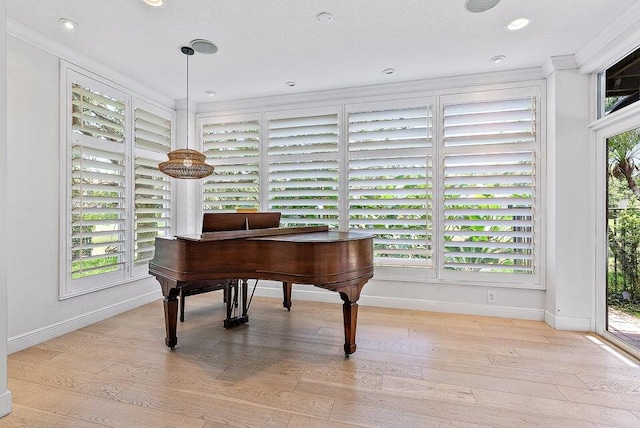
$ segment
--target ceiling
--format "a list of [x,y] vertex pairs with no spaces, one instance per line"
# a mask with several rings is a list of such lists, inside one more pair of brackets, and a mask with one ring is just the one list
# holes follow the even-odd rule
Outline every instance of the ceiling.
[[[7,0],[7,17],[81,53],[173,99],[185,99],[185,57],[179,49],[194,39],[209,39],[219,47],[214,55],[195,54],[190,60],[190,99],[199,103],[417,80],[542,66],[551,56],[573,54],[586,45],[639,0],[503,0],[487,12],[471,13],[465,9],[465,0],[167,0],[162,7],[154,8],[138,0]],[[506,31],[505,24],[517,17],[529,17],[530,25],[519,31]],[[78,23],[76,30],[67,31],[59,23],[59,18],[68,18]],[[316,17],[321,12],[331,12],[332,20],[323,22]],[[492,63],[489,59],[498,55],[506,56],[501,63]],[[383,74],[386,68],[395,68],[394,74]],[[206,90],[216,91],[215,97],[207,96]],[[297,84],[292,87],[285,85],[289,80]]]

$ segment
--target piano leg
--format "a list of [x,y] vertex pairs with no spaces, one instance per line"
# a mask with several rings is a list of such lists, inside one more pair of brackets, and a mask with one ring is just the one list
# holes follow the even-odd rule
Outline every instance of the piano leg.
[[283,282],[283,307],[290,311],[292,305],[291,301],[291,297],[292,283],[288,282]]
[[352,301],[347,293],[339,292],[340,296],[343,301],[343,315],[345,339],[344,349],[346,358],[347,357],[356,351],[356,345],[355,341],[356,335],[357,318],[358,306],[357,301]]
[[166,333],[165,344],[173,350],[177,343],[177,337],[176,333],[177,325],[178,301],[177,297],[178,295],[178,288],[173,288],[165,295],[163,303],[164,305],[164,310]]

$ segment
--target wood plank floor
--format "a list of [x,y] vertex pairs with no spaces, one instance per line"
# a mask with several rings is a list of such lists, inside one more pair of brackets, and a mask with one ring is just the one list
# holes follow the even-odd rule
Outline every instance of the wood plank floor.
[[164,346],[163,310],[159,301],[9,356],[9,386],[14,398],[13,413],[0,420],[0,427],[180,427],[209,428],[221,426],[246,427],[561,427],[640,427],[640,370],[639,363],[590,334],[554,330],[541,322],[360,307],[356,354],[344,359],[341,305],[295,301],[289,314],[277,299],[255,298],[250,311],[250,323],[231,330],[222,329],[223,308],[220,292],[188,297],[185,322],[178,327],[178,347],[172,352]]

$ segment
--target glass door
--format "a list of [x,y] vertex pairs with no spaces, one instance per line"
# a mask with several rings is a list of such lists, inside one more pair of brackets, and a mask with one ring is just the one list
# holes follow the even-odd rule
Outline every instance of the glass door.
[[606,264],[605,330],[611,335],[631,348],[640,351],[640,127],[609,135],[606,139],[606,234],[607,243]]

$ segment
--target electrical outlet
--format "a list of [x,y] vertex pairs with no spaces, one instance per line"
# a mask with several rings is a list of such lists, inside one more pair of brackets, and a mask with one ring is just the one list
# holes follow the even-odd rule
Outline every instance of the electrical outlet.
[[496,303],[496,291],[489,290],[487,293],[487,302],[490,303]]

